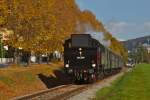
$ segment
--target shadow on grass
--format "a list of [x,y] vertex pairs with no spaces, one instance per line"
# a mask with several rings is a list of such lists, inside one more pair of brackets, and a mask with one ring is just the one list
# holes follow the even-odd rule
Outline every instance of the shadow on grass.
[[47,88],[51,88],[62,85],[66,85],[72,83],[71,79],[61,70],[57,70],[55,71],[54,72],[54,73],[56,77],[51,76],[49,77],[46,76],[42,74],[38,74],[38,76],[41,80],[47,87]]

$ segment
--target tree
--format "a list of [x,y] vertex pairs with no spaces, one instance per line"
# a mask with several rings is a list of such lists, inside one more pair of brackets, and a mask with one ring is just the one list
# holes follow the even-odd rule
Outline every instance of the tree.
[[106,32],[105,35],[105,40],[108,40],[106,41],[110,40],[111,43],[110,43],[109,47],[112,51],[121,56],[122,56],[122,57],[126,63],[127,59],[128,61],[128,53],[126,49],[121,42],[120,42],[115,38],[110,34],[112,33]]
[[[62,50],[62,48],[63,40],[68,37],[72,33],[76,33],[76,27],[78,22],[85,24],[89,24],[94,28],[98,30],[98,27],[100,23],[96,20],[94,15],[91,12],[87,11],[81,12],[74,0],[46,0],[18,0],[10,0],[12,1],[7,1],[7,5],[9,9],[10,12],[8,16],[7,15],[8,20],[7,27],[13,30],[15,32],[14,33],[11,39],[10,44],[14,46],[15,47],[21,47],[26,50],[29,51],[34,50],[32,51],[39,52],[51,52],[57,48],[58,49]],[[55,40],[55,43],[51,43]],[[87,19],[85,20],[83,22],[83,19]]]
[[64,0],[60,1],[56,0],[8,0],[4,0],[9,11],[10,11],[7,16],[7,25],[4,26],[14,31],[14,33],[11,37],[9,42],[9,46],[10,45],[16,48],[20,47],[27,51],[33,51],[39,53],[47,53],[52,52],[57,49],[61,50],[62,52],[62,48],[63,40],[69,36],[69,34],[73,33],[75,30],[75,26],[78,19],[79,21],[78,14],[80,17],[80,11],[75,3],[75,1],[73,0],[67,1],[69,0]]
[[[13,30],[14,34],[11,37],[9,41],[9,45],[14,46],[12,47],[18,48],[20,47],[27,51],[30,51],[35,50],[34,48],[36,44],[37,43],[42,39],[44,38],[45,40],[49,38],[51,38],[51,34],[47,34],[53,32],[54,28],[54,26],[53,26],[55,19],[53,14],[52,16],[50,12],[51,10],[52,0],[20,0],[5,0],[6,2],[6,4],[10,11],[7,16],[7,25],[4,26],[12,30]],[[38,38],[39,36],[40,38],[40,39]],[[52,22],[53,24],[51,24]]]
[[4,25],[6,24],[6,18],[8,13],[8,9],[6,5],[6,1],[5,0],[1,0],[0,3],[0,30],[3,26]]
[[91,30],[95,32],[105,32],[105,29],[102,23],[96,19],[95,15],[90,11],[86,10],[82,12],[81,15],[81,25],[84,25],[81,27],[85,28],[82,30],[87,31],[91,31]]
[[136,54],[136,58],[135,58],[138,64],[139,63],[148,63],[148,50],[144,47],[141,45],[139,45],[136,50],[135,52]]
[[[93,30],[91,31],[101,32],[109,34],[100,21],[98,21],[93,13],[87,10],[83,11],[81,11],[75,2],[75,0],[2,0],[1,4],[2,4],[0,11],[2,11],[2,14],[0,14],[0,25],[2,25],[7,28],[11,30],[13,30],[14,34],[13,34],[8,42],[8,44],[12,46],[13,47],[17,48],[21,47],[24,50],[28,52],[34,52],[38,54],[42,54],[43,53],[47,54],[52,52],[55,50],[63,51],[63,45],[64,40],[70,36],[70,34],[75,33],[84,33],[90,29],[90,31]],[[120,44],[119,47],[120,45],[120,48],[112,48],[115,52],[116,50],[121,53],[125,52],[118,49],[122,49]],[[117,42],[112,42],[113,45],[119,44],[115,39],[109,38]]]

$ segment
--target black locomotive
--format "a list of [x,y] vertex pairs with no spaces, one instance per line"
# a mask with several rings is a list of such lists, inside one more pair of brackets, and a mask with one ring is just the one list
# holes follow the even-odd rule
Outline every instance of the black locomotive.
[[70,39],[69,37],[69,39],[65,41],[64,48],[64,66],[67,73],[70,76],[77,82],[81,81],[86,82],[92,82],[96,81],[96,80],[104,77],[105,76],[113,74],[114,72],[118,72],[122,67],[123,66],[123,62],[122,57],[119,56],[114,53],[110,50],[104,46],[97,40],[93,38],[92,38],[90,34],[72,34]]

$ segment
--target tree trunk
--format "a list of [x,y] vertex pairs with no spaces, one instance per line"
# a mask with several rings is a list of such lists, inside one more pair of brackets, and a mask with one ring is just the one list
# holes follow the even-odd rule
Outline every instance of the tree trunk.
[[17,53],[17,64],[19,65],[21,61],[21,54],[19,53]]
[[50,61],[49,57],[49,54],[47,54],[47,64],[49,64],[49,59]]
[[61,53],[61,61],[65,60],[64,59],[64,55],[65,54]]
[[13,63],[16,64],[18,64],[18,56],[17,49],[15,47],[14,52]]
[[14,53],[13,63],[16,64],[17,64],[17,57]]
[[38,64],[41,64],[42,60],[41,55],[40,53],[38,56],[39,60],[38,58]]
[[31,65],[31,52],[27,53],[28,56],[27,63],[28,66]]

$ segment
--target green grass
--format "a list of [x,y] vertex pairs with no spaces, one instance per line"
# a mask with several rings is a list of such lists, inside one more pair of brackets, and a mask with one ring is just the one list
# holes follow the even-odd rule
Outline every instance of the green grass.
[[133,71],[129,72],[125,75],[119,78],[119,79],[112,83],[113,84],[109,87],[103,88],[103,89],[98,91],[96,94],[96,100],[150,100],[150,64],[141,64],[137,65],[135,69]]
[[3,81],[3,83],[9,86],[11,86],[15,84],[15,82],[10,78],[6,76],[0,76],[0,81]]

